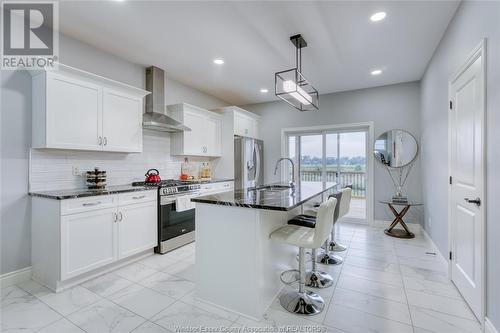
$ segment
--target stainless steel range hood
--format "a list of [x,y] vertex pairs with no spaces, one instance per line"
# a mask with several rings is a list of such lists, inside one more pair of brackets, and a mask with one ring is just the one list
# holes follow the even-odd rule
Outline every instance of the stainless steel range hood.
[[180,122],[170,117],[165,114],[164,87],[164,71],[158,67],[153,66],[146,68],[146,89],[152,93],[146,96],[146,108],[143,117],[143,128],[157,131],[170,132],[174,132],[191,131],[191,129],[185,126]]

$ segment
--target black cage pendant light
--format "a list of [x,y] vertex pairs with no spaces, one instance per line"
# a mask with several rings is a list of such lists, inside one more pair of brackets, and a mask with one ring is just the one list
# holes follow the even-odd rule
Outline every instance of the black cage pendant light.
[[296,67],[291,69],[275,73],[275,95],[295,108],[301,111],[306,111],[319,110],[319,93],[306,79],[302,74],[302,63],[301,52],[302,48],[306,47],[307,43],[300,34],[289,37],[292,43],[293,43],[296,49]]

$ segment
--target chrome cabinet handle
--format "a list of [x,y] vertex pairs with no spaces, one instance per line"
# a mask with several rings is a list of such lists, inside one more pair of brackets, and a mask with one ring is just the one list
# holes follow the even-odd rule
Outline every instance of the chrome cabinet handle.
[[469,203],[472,203],[479,207],[481,204],[481,199],[478,197],[475,199],[464,198],[465,201]]
[[101,145],[103,144],[103,140],[101,136],[99,136],[98,139],[98,145],[102,146]]
[[117,213],[120,215],[118,215],[119,217],[119,221],[122,221],[123,220],[123,216],[122,212]]
[[107,144],[107,137],[104,137],[103,145],[106,146]]
[[118,218],[118,216],[116,212],[113,212],[113,221],[116,222],[117,222]]
[[83,203],[82,205],[87,207],[90,206],[95,206],[101,204],[101,202],[99,201],[95,202],[87,203]]
[[137,200],[142,199],[146,197],[145,195],[140,195],[142,196],[136,196],[132,197],[132,199]]

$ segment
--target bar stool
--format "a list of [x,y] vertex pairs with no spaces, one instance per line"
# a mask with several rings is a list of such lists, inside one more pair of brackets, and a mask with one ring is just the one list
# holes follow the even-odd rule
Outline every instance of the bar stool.
[[[329,274],[325,272],[318,270],[316,258],[317,254],[317,249],[312,249],[311,256],[312,266],[310,271],[306,271],[305,284],[307,286],[315,288],[326,288],[332,286],[334,281],[333,277]],[[316,217],[311,216],[307,215],[298,215],[288,221],[288,225],[294,225],[311,228],[314,228],[316,223]]]
[[311,291],[305,290],[305,248],[319,248],[326,239],[331,231],[334,212],[337,201],[335,198],[330,198],[321,204],[318,210],[315,224],[313,228],[306,227],[289,224],[279,228],[270,234],[270,238],[279,242],[299,247],[299,289],[287,291],[280,296],[280,303],[283,308],[290,312],[305,315],[312,315],[320,313],[324,308],[325,303],[322,297]]
[[[333,226],[331,232],[331,241],[336,245],[337,245],[334,240],[335,238],[335,229],[334,225],[342,216],[346,215],[349,210],[352,189],[348,187],[342,189],[338,192],[329,196],[337,199],[339,203],[335,210],[333,221]],[[327,239],[320,252],[316,257],[316,261],[326,265],[337,265],[342,264],[343,260],[340,256],[334,255],[331,251],[331,243]],[[315,210],[309,210],[304,212],[304,215],[313,216],[318,212]]]
[[[350,189],[350,191],[341,191],[341,195],[342,199],[338,206],[338,216],[334,223],[339,219],[346,215],[349,211],[351,201],[352,197],[352,185],[348,185],[343,189]],[[334,252],[341,252],[346,250],[346,246],[340,244],[335,241],[335,226],[332,230],[332,236],[329,245],[329,249]]]

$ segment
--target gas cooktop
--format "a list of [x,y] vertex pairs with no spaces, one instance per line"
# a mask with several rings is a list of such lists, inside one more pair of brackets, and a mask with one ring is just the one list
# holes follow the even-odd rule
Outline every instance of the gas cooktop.
[[163,180],[157,183],[137,182],[133,182],[131,186],[144,186],[159,187],[159,195],[172,195],[180,193],[192,192],[196,191],[200,189],[200,184],[190,181],[185,181],[170,179],[167,180]]
[[179,180],[172,179],[168,179],[166,180],[160,180],[162,181],[156,183],[140,182],[134,182],[133,181],[132,186],[144,186],[163,187],[170,187],[184,185],[190,184],[193,182],[187,182]]

